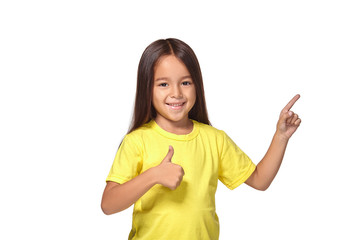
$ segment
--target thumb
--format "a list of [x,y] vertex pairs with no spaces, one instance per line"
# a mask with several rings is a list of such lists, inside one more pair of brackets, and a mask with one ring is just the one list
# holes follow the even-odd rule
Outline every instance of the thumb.
[[174,150],[173,148],[170,144],[169,149],[169,150],[167,154],[163,160],[162,162],[171,162],[172,156],[173,158]]
[[280,120],[285,121],[287,121],[285,120],[293,115],[293,112],[291,111],[282,111],[280,115]]

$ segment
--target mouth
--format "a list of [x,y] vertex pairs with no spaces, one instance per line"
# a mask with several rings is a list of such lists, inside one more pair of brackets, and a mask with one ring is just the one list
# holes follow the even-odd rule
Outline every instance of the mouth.
[[170,109],[174,110],[178,110],[182,108],[185,104],[187,102],[184,102],[180,103],[166,103],[166,105],[170,107]]

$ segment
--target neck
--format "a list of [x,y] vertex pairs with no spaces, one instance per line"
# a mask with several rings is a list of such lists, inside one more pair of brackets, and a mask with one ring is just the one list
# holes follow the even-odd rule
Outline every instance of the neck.
[[166,120],[168,121],[162,121],[164,120],[156,116],[155,121],[157,124],[159,126],[164,130],[168,132],[180,135],[183,135],[191,133],[193,129],[193,122],[189,119],[188,118],[181,121],[177,121],[177,122]]

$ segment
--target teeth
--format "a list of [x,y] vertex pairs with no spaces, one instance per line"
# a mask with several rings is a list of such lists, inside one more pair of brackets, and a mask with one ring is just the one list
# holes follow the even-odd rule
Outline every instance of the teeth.
[[183,104],[168,104],[171,106],[178,107],[176,106],[181,106]]

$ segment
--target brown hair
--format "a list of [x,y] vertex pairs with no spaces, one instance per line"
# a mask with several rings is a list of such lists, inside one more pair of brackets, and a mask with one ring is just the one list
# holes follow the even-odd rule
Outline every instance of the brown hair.
[[156,117],[156,112],[152,104],[152,96],[154,77],[154,68],[160,57],[168,55],[174,55],[185,64],[191,76],[195,86],[196,94],[196,101],[189,113],[189,118],[206,124],[210,125],[208,117],[204,93],[203,81],[200,66],[194,51],[188,45],[182,41],[174,38],[170,38],[166,39],[160,39],[150,44],[143,53],[139,63],[137,77],[137,86],[132,123],[129,129],[129,133]]

